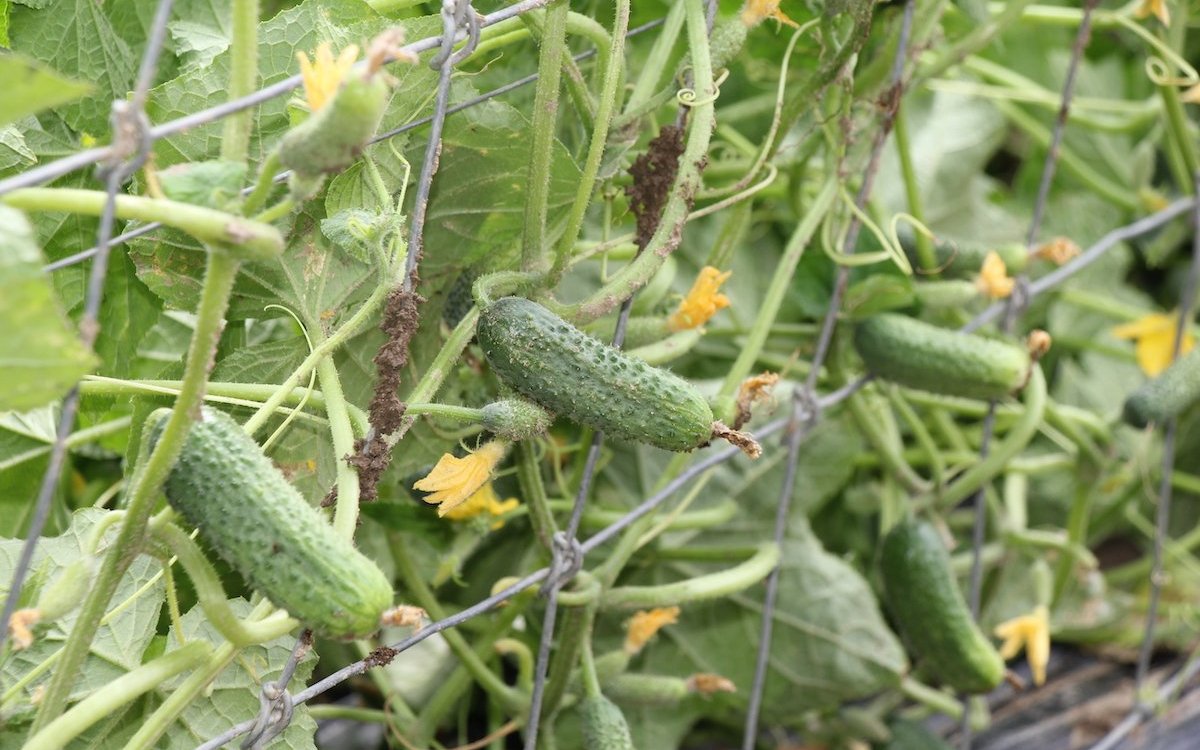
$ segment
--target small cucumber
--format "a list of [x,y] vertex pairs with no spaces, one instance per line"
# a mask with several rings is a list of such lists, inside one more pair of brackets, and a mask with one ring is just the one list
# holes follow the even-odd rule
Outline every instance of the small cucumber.
[[503,399],[488,404],[481,408],[481,423],[485,429],[501,437],[514,441],[518,441],[544,434],[552,422],[554,418],[540,406],[521,399]]
[[1200,399],[1200,349],[1195,349],[1179,358],[1156,377],[1142,385],[1127,398],[1124,405],[1123,416],[1127,423],[1140,428],[1152,423],[1161,423],[1175,416]]
[[582,721],[584,750],[635,750],[628,724],[622,712],[612,701],[601,695],[584,699],[579,705]]
[[477,338],[493,370],[504,383],[550,411],[618,438],[646,443],[671,451],[689,451],[709,441],[714,433],[714,416],[707,402],[697,390],[681,378],[625,354],[571,326],[537,303],[518,297],[505,297],[492,302],[482,311],[476,330]]
[[959,333],[898,314],[880,314],[859,322],[854,334],[854,345],[869,371],[881,378],[907,386],[932,392],[983,399],[1002,398],[1024,386],[1032,365],[1028,352],[1021,347],[971,334]]
[[[1001,257],[1010,276],[1022,273],[1028,266],[1030,255],[1022,243],[1003,243],[995,245],[934,241],[934,251],[936,262],[936,268],[944,278],[965,278],[978,274],[988,253],[994,251]],[[914,265],[918,263],[916,236],[911,229],[907,231],[902,230],[898,232],[901,246]]]
[[901,633],[914,653],[927,669],[946,684],[963,693],[987,693],[1003,680],[1005,665],[998,652],[977,626],[953,576],[949,555],[935,529],[927,523],[908,520],[898,524],[884,539],[881,554],[881,572],[889,609]]
[[[181,453],[163,488],[169,502],[183,517],[199,528],[201,538],[245,578],[250,586],[321,635],[337,638],[362,638],[378,629],[380,616],[392,603],[392,586],[380,569],[345,539],[336,534],[320,512],[310,505],[233,419],[219,411],[204,408],[201,420],[191,427]],[[157,442],[170,411],[162,408],[149,416],[151,446]]]
[[383,75],[369,74],[365,77],[352,73],[343,81],[331,101],[285,135],[279,146],[279,156],[281,163],[302,178],[310,179],[327,173],[340,171],[352,163],[375,132],[385,111],[388,101],[389,88]]

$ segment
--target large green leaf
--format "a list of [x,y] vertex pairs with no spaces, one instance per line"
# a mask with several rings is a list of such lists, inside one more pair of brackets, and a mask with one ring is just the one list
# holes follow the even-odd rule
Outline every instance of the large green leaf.
[[[108,684],[128,671],[141,665],[144,653],[155,633],[165,589],[161,581],[152,582],[161,567],[158,562],[146,557],[138,557],[120,581],[109,608],[114,614],[100,626],[83,667],[72,683],[70,698],[76,700]],[[33,577],[27,594],[23,590],[22,601],[35,601],[35,587],[44,584],[61,568],[80,558],[86,548],[91,528],[109,512],[96,509],[84,509],[75,513],[70,528],[62,536],[39,539],[31,567]],[[7,688],[29,676],[62,647],[67,634],[79,616],[77,611],[38,630],[36,642],[28,649],[10,653],[0,664],[0,679]],[[47,669],[21,684],[10,704],[5,704],[0,714],[5,722],[19,724],[29,719],[34,709],[32,702],[51,674]],[[20,539],[0,539],[0,585],[8,587],[23,543]],[[115,540],[117,525],[111,525],[105,536],[104,549]],[[8,594],[5,589],[0,589],[0,596]]]
[[43,405],[61,396],[94,365],[94,357],[83,347],[55,297],[53,288],[42,269],[44,260],[34,240],[32,227],[19,211],[0,205],[0,316],[7,333],[0,340],[0,367],[6,375],[5,387],[0,392],[0,411],[11,410],[23,411]]
[[104,11],[104,5],[87,0],[53,0],[40,9],[16,7],[12,11],[10,34],[13,49],[24,53],[58,70],[94,84],[93,94],[60,107],[56,111],[74,130],[98,134],[108,132],[108,118],[112,101],[124,98],[132,86],[136,71],[136,62],[129,46],[114,30]]
[[7,125],[27,116],[70,101],[86,94],[92,88],[87,84],[71,80],[23,55],[12,54],[0,56],[0,79],[5,81],[5,95],[0,100],[0,126]]
[[[225,668],[199,700],[191,702],[180,717],[168,730],[161,747],[171,750],[190,750],[205,741],[228,730],[233,725],[255,717],[259,712],[261,684],[277,679],[289,658],[296,641],[293,636],[287,635],[263,644],[242,649],[234,660]],[[290,725],[270,746],[300,750],[314,749],[313,739],[317,727],[304,705],[296,706]],[[208,622],[198,606],[184,615],[181,622],[182,631],[171,628],[168,651],[178,647],[179,638],[184,641],[207,640],[215,646],[226,642]],[[293,693],[307,683],[317,660],[316,655],[310,651],[299,663],[289,687]],[[237,616],[245,617],[253,607],[243,599],[234,599],[229,604]],[[159,694],[164,696],[186,679],[186,675],[165,684]]]

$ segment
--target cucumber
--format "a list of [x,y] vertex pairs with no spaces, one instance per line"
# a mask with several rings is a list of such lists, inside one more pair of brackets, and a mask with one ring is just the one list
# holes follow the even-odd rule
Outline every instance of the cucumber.
[[583,747],[587,750],[634,750],[634,746],[627,722],[621,710],[610,700],[601,695],[584,699],[579,705],[582,720],[583,734]]
[[1123,418],[1129,424],[1141,428],[1151,423],[1161,423],[1175,416],[1200,399],[1200,349],[1195,349],[1179,358],[1156,377],[1142,385],[1129,396],[1124,403]]
[[[190,429],[178,461],[163,486],[170,505],[199,529],[201,538],[245,579],[250,586],[319,634],[335,638],[362,638],[378,629],[380,615],[392,605],[393,589],[382,571],[347,540],[337,535],[319,511],[309,504],[234,420],[220,411],[204,408],[200,420]],[[162,408],[149,417],[151,447],[158,441],[170,411]]]
[[499,436],[511,440],[518,441],[544,434],[554,418],[540,406],[521,399],[503,399],[485,405],[481,410],[481,423],[485,429]]
[[952,573],[949,555],[935,529],[927,523],[907,520],[898,524],[884,539],[881,554],[881,573],[889,609],[902,635],[915,655],[929,671],[946,684],[963,693],[987,693],[1003,680],[1005,665],[999,654],[974,621]]
[[[1028,266],[1030,255],[1022,243],[1003,243],[995,245],[934,241],[935,267],[944,278],[965,278],[978,274],[988,253],[994,251],[1002,258],[1009,276],[1023,272]],[[910,228],[908,231],[900,230],[898,234],[901,246],[914,266],[919,264],[915,234]]]
[[983,399],[1001,398],[1023,387],[1029,375],[1031,364],[1028,352],[1021,347],[971,334],[959,333],[898,314],[880,314],[859,322],[854,334],[854,345],[869,371],[883,379],[926,391]]
[[375,132],[382,118],[388,102],[389,87],[383,75],[369,73],[364,77],[353,73],[343,81],[331,101],[285,135],[279,146],[279,156],[281,163],[299,177],[309,179],[328,173],[340,171],[352,163]]
[[697,390],[681,378],[625,354],[571,326],[537,303],[519,297],[505,297],[492,302],[481,313],[475,334],[493,370],[503,383],[552,412],[617,438],[646,443],[671,451],[689,451],[709,441],[714,433],[714,416],[707,402]]

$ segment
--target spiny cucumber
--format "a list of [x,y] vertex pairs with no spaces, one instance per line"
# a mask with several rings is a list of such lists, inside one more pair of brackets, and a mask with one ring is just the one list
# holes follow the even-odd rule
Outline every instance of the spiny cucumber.
[[1165,370],[1133,392],[1125,401],[1123,415],[1126,422],[1140,428],[1152,423],[1161,423],[1175,416],[1200,399],[1200,349],[1196,349],[1180,357]]
[[[199,529],[201,538],[234,568],[255,590],[321,635],[338,638],[362,638],[378,629],[380,616],[392,603],[393,591],[385,575],[349,541],[336,534],[321,513],[309,504],[234,420],[220,411],[204,408],[201,419],[189,431],[179,459],[163,486],[170,505]],[[151,447],[157,442],[171,411],[160,408],[148,418]]]
[[493,370],[504,383],[554,413],[622,439],[647,443],[671,451],[689,451],[707,442],[725,426],[715,427],[712,410],[701,394],[683,379],[625,354],[571,326],[540,305],[524,298],[506,297],[492,302],[482,311],[477,328],[477,338]]
[[1023,387],[1030,373],[1031,361],[1027,350],[1012,344],[971,334],[960,333],[897,314],[879,314],[857,324],[854,335],[854,345],[869,371],[883,379],[930,392],[984,399],[1001,398]]

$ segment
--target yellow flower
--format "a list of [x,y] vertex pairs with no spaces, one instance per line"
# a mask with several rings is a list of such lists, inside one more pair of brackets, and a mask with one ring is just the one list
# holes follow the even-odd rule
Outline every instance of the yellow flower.
[[705,696],[710,696],[716,693],[736,693],[736,685],[729,679],[714,673],[696,673],[687,678],[686,685],[689,692]]
[[1011,294],[1015,284],[1014,280],[1007,275],[1007,271],[1004,261],[996,251],[988,251],[975,284],[982,294],[994,299],[1005,298]]
[[8,631],[13,643],[13,650],[22,650],[30,647],[34,641],[32,629],[41,619],[41,612],[37,609],[27,609],[18,609],[12,614],[8,623]]
[[[452,520],[466,520],[480,515],[487,514],[494,517],[503,515],[519,506],[519,501],[515,498],[509,498],[501,502],[491,482],[487,482],[479,489],[472,494],[461,504],[447,511],[442,515]],[[490,528],[497,529],[504,525],[502,520],[496,520]]]
[[682,300],[678,308],[668,319],[668,327],[674,331],[697,328],[705,323],[718,311],[729,306],[731,302],[726,295],[719,293],[719,288],[731,275],[731,271],[722,272],[711,266],[705,266],[700,272],[687,296]]
[[743,23],[749,27],[755,26],[768,18],[772,18],[779,22],[795,28],[799,25],[779,9],[782,0],[747,0],[741,15]]
[[1141,18],[1145,18],[1151,15],[1156,16],[1164,26],[1168,26],[1170,22],[1169,10],[1165,0],[1143,0],[1135,12],[1136,17]]
[[[1146,375],[1153,377],[1165,370],[1171,363],[1178,318],[1178,314],[1151,313],[1135,321],[1117,327],[1112,330],[1113,335],[1122,339],[1131,339],[1135,341],[1135,354],[1138,365]],[[1194,347],[1195,340],[1191,333],[1185,329],[1183,341],[1181,343],[1180,354],[1186,353]]]
[[496,466],[506,454],[508,445],[502,441],[490,441],[466,456],[459,458],[448,453],[443,455],[428,475],[414,483],[413,488],[430,493],[424,500],[429,503],[439,505],[438,516],[444,516],[469,500],[490,478]]
[[664,626],[676,623],[680,610],[677,606],[657,608],[646,611],[639,611],[628,621],[624,650],[630,654],[637,654],[653,636]]
[[1043,685],[1046,678],[1046,668],[1050,654],[1049,618],[1047,608],[1039,604],[1030,614],[1017,617],[1000,624],[994,630],[995,635],[1004,641],[1000,649],[1000,656],[1007,660],[1017,655],[1024,647],[1035,685]]
[[350,45],[341,52],[335,60],[333,56],[330,43],[326,41],[319,44],[314,54],[314,58],[311,62],[304,52],[297,52],[307,102],[311,111],[316,112],[332,99],[340,84],[354,64],[360,51],[356,45]]
[[1197,84],[1184,91],[1181,96],[1181,101],[1193,104],[1200,104],[1200,84]]

